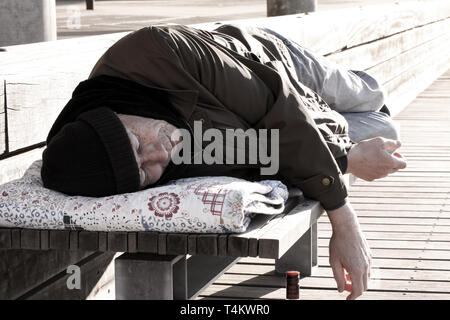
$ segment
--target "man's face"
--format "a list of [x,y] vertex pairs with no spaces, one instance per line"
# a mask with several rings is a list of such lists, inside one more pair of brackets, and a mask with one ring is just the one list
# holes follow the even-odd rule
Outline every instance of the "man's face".
[[171,151],[177,142],[171,140],[171,135],[177,128],[165,121],[137,116],[118,114],[118,116],[124,125],[130,139],[131,145],[138,165],[140,177],[140,183],[142,187],[155,183],[161,177],[163,172],[171,160]]

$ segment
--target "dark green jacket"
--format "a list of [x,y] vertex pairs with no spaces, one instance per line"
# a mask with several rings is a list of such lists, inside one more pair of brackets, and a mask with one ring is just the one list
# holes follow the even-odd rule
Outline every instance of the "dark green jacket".
[[[203,129],[216,128],[223,130],[229,128],[279,129],[280,139],[279,175],[263,179],[280,179],[290,186],[298,186],[307,197],[319,200],[325,209],[334,209],[344,205],[347,193],[336,158],[345,157],[350,144],[345,120],[335,112],[314,92],[293,80],[285,47],[281,41],[275,42],[263,32],[251,28],[246,30],[232,26],[223,26],[216,32],[207,32],[183,26],[151,26],[129,34],[113,45],[96,64],[90,76],[107,75],[128,79],[147,86],[159,88],[168,92],[177,111],[192,125],[195,120],[203,120]],[[237,167],[222,165],[220,173],[224,175]]]

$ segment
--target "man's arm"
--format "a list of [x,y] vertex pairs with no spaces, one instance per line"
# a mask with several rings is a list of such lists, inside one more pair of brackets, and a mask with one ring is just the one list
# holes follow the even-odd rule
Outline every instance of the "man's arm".
[[[335,210],[328,210],[327,213],[331,223],[333,232],[329,245],[329,260],[339,292],[348,291],[352,292],[346,299],[355,299],[368,289],[368,282],[370,278],[371,254],[368,244],[362,232],[355,212],[348,201],[345,205]],[[350,286],[346,285],[345,270],[348,272],[351,282]]]
[[[360,228],[356,214],[348,201],[345,205],[335,210],[328,210],[327,213],[332,225],[333,233],[330,240],[329,249],[330,264],[338,287],[339,292],[346,290],[351,292],[347,299],[355,299],[367,290],[367,283],[370,278],[371,256],[370,249]],[[384,177],[389,174],[397,171],[406,167],[406,160],[396,151],[401,145],[400,141],[391,140],[378,137],[371,139],[362,141],[351,148],[348,155],[348,166],[347,173],[351,173],[364,180],[370,181]],[[351,286],[346,286],[346,282],[344,269],[348,272],[351,282]]]

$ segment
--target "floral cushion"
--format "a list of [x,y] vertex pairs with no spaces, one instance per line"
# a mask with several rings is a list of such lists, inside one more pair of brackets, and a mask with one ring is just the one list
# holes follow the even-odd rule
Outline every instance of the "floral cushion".
[[259,182],[251,182],[241,179],[229,177],[200,177],[175,180],[164,186],[143,190],[137,192],[98,198],[78,196],[69,196],[43,187],[40,175],[41,159],[32,164],[23,177],[0,186],[0,227],[8,227],[42,229],[59,229],[105,231],[149,231],[172,232],[214,233],[241,232],[245,231],[253,215],[257,213],[266,214],[277,214],[283,212],[288,193],[285,185],[275,180],[267,180]]

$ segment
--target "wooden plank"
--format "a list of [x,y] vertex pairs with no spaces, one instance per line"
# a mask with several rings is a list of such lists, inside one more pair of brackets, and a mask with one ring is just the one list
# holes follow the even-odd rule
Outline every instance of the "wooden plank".
[[[226,285],[217,285],[215,284],[208,287],[199,297],[200,299],[204,298],[208,299],[217,297],[228,299],[232,298],[237,299],[270,299],[281,300],[285,299],[286,293],[286,288],[281,288],[265,287],[259,286],[255,287],[242,285],[238,286]],[[374,292],[367,292],[358,300],[386,300],[390,299],[395,300],[449,300],[449,294],[441,293],[431,293],[387,292],[372,291]],[[300,300],[345,300],[348,294],[344,293],[339,293],[334,287],[333,290],[314,289],[316,288],[305,287],[301,285]]]
[[446,195],[438,192],[434,193],[406,192],[394,192],[386,193],[378,191],[374,191],[368,190],[364,192],[362,191],[358,191],[351,189],[349,191],[349,197],[352,201],[362,199],[360,198],[374,199],[378,199],[382,200],[386,198],[394,198],[392,199],[406,198],[410,199],[413,198],[417,198],[435,200],[440,200],[445,199]]
[[381,216],[385,218],[391,217],[408,218],[424,218],[445,219],[450,219],[450,212],[446,211],[447,212],[433,211],[386,211],[380,210],[382,211],[370,210],[358,210],[357,212],[358,216],[363,217],[379,217]]
[[79,231],[70,231],[69,234],[69,246],[70,250],[78,250],[79,248]]
[[197,237],[197,255],[209,255],[214,256],[218,255],[218,235],[216,234],[199,234]]
[[[449,14],[448,4],[443,1],[430,3],[429,7],[417,2],[409,3],[405,2],[396,4],[322,11],[305,14],[255,19],[237,20],[232,22],[236,24],[266,27],[274,30],[312,50],[324,54],[336,52],[342,49],[356,46],[389,36],[407,30],[447,18]],[[208,29],[212,29],[218,26],[213,24],[198,24],[192,26]],[[327,21],[326,25],[322,21]]]
[[237,237],[233,235],[232,235],[228,237],[227,251],[227,255],[229,256],[244,257],[249,255],[249,239],[246,237]]
[[359,220],[361,224],[371,224],[402,225],[409,225],[416,226],[420,228],[423,226],[439,226],[449,228],[450,224],[448,221],[444,220],[433,219],[419,218],[394,218],[386,217],[388,218],[380,217],[375,218],[371,217],[360,217]]
[[[372,259],[372,267],[376,268],[405,269],[409,269],[418,271],[425,270],[435,270],[446,271],[450,269],[450,261],[442,260],[431,260],[409,259],[392,259],[376,258],[376,257]],[[329,266],[329,257],[319,257],[319,266]]]
[[[450,234],[432,234],[424,232],[423,233],[417,232],[394,232],[372,231],[364,231],[364,234],[367,240],[394,240],[417,241],[450,241]],[[320,230],[320,238],[326,239],[330,239],[332,232],[331,230]]]
[[258,252],[260,257],[265,258],[280,258],[310,227],[312,223],[318,219],[323,212],[323,209],[317,201],[308,200],[298,205],[292,210],[273,228],[264,234],[259,239],[259,243]]
[[105,232],[98,232],[98,251],[102,252],[106,252],[108,247],[107,240],[107,233]]
[[[361,228],[363,232],[373,231],[398,232],[418,232],[418,227],[421,232],[436,232],[438,227],[431,225],[421,225],[419,226],[414,224],[410,225],[388,224],[368,224],[360,223]],[[331,224],[327,221],[318,223],[319,233],[320,237],[320,231],[331,230]],[[449,227],[444,227],[447,228]]]
[[[442,251],[449,250],[450,246],[450,243],[443,241],[422,241],[400,240],[374,240],[368,239],[369,246],[372,248],[378,248],[382,249],[387,248],[400,250],[400,249],[431,250],[437,250]],[[328,246],[329,242],[329,239],[325,239],[319,238],[318,243],[319,246]]]
[[11,245],[12,249],[20,249],[21,247],[21,229],[11,229]]
[[0,155],[4,153],[6,150],[6,138],[5,134],[6,130],[6,107],[5,102],[6,98],[4,90],[5,84],[4,86],[5,81],[1,78],[0,79]]
[[49,234],[50,234],[49,230],[40,230],[40,249],[42,250],[46,250],[50,249],[50,241]]
[[416,96],[427,87],[445,70],[449,67],[449,59],[450,53],[448,42],[446,39],[443,46],[440,48],[432,50],[426,58],[416,62],[415,65],[410,65],[408,70],[395,77],[391,80],[385,83],[384,86],[389,95],[388,99],[386,103],[392,107],[391,114],[395,115],[406,106],[413,101]]
[[188,248],[188,237],[186,234],[176,233],[171,233],[167,234],[167,254],[172,255],[183,255],[187,254]]
[[158,234],[155,232],[138,232],[137,237],[137,251],[140,252],[157,253],[158,251]]
[[126,232],[107,232],[108,251],[119,252],[126,252],[128,247],[127,243],[128,239],[127,234]]
[[[268,226],[272,220],[276,218],[276,215],[267,215],[259,214],[252,218],[252,220],[245,233],[233,234],[228,237],[227,249],[228,255],[233,256],[239,256],[244,257],[250,255],[257,256],[258,252],[258,240],[259,236],[265,232],[264,226]],[[286,210],[284,214],[290,210]]]
[[[403,56],[405,52],[415,48],[422,48],[423,44],[436,39],[445,34],[445,30],[450,26],[450,19],[439,21],[401,32],[376,41],[371,42],[332,54],[327,57],[336,64],[351,70],[366,70],[373,67],[370,73],[376,75],[378,79],[386,81],[394,74],[401,73],[404,69],[399,72],[395,70],[388,74],[380,74],[375,72],[383,63],[391,59]],[[406,65],[406,62],[401,64],[396,64],[396,66]],[[407,56],[411,59],[410,55]]]
[[[84,78],[78,77],[70,76],[70,72],[59,72],[54,75],[46,74],[20,75],[21,81],[8,79],[6,81],[6,89],[8,93],[8,126],[9,150],[13,151],[43,142],[46,138],[51,126],[56,119],[59,113],[70,98],[70,94],[76,86]],[[67,66],[60,66],[61,70]],[[25,126],[28,130],[22,130]],[[58,86],[53,85],[58,82]]]
[[426,210],[438,212],[441,210],[443,211],[447,211],[443,205],[444,204],[438,204],[432,205],[428,204],[420,205],[418,204],[400,203],[391,204],[387,203],[377,203],[379,204],[371,203],[355,203],[353,207],[356,210],[369,210],[378,211],[382,210],[383,211],[387,210],[398,211],[407,211],[409,212]]
[[[278,214],[279,215],[265,216],[260,215],[255,217],[253,223],[254,223],[253,227],[248,230],[248,234],[250,238],[249,241],[249,254],[255,254],[259,255],[259,239],[262,235],[267,233],[271,230],[275,228],[280,221],[285,217],[287,213],[291,211],[294,208],[287,208],[284,213]],[[266,223],[263,223],[265,219]],[[259,228],[255,228],[258,226],[259,224]]]
[[40,249],[40,234],[39,230],[27,229],[22,229],[20,233],[21,240],[21,248],[24,249],[36,249],[34,250]]
[[[370,68],[366,71],[380,81],[385,84],[388,95],[392,95],[397,94],[396,91],[403,90],[407,90],[400,81],[405,80],[405,77],[399,78],[399,81],[388,84],[389,81],[405,72],[408,72],[412,66],[419,65],[431,55],[438,54],[443,51],[450,49],[450,41],[448,35],[445,34],[431,41],[423,43],[417,43],[418,46],[409,50],[403,52],[382,63],[381,63]],[[424,74],[428,77],[420,86],[414,86],[416,96],[424,90],[427,86],[429,84],[439,76],[441,70],[437,69],[430,76],[427,69]],[[445,58],[442,60],[434,60],[433,65],[441,61],[445,63]],[[421,74],[417,74],[417,78],[421,81],[423,76]]]
[[127,237],[129,238],[127,239],[128,247],[127,252],[134,253],[138,252],[137,251],[137,232],[128,232]]
[[68,250],[70,247],[70,238],[69,236],[70,232],[66,230],[51,230],[50,233],[50,249],[63,250]]
[[80,231],[79,234],[79,240],[78,247],[80,250],[93,251],[99,251],[99,236],[98,232],[90,231]]
[[188,237],[188,254],[192,255],[196,255],[197,253],[197,235],[195,234],[189,234]]
[[228,246],[228,234],[220,234],[218,237],[218,255],[221,256],[227,256]]
[[161,255],[166,255],[167,253],[167,234],[165,233],[159,233],[158,236],[158,254]]
[[12,246],[12,240],[11,233],[11,229],[4,228],[0,228],[0,249],[10,249]]
[[[373,258],[371,266],[376,270],[380,268],[385,269],[399,269],[404,270],[406,269],[414,271],[420,271],[429,269],[440,270],[435,266],[437,265],[432,263],[424,265],[423,264],[424,268],[418,267],[422,260],[414,259],[393,259]],[[319,265],[322,266],[329,267],[329,257],[319,257]],[[425,260],[428,262],[437,262],[430,260]],[[445,268],[446,264],[442,265]],[[446,270],[442,268],[441,268],[441,270]]]

